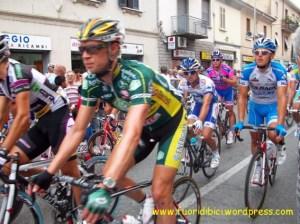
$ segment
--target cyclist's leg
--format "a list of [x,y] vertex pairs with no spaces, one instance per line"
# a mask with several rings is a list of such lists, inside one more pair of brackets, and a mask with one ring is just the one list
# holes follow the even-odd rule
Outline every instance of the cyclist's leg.
[[[264,118],[261,113],[260,110],[260,109],[262,106],[263,105],[259,105],[251,101],[249,101],[248,104],[249,109],[248,118],[248,123],[251,125],[258,126],[264,123]],[[252,155],[254,155],[258,146],[258,144],[257,144],[261,139],[261,134],[255,131],[250,131],[251,139],[251,149]]]
[[236,121],[236,117],[234,112],[233,109],[234,103],[233,94],[233,90],[231,86],[228,90],[226,90],[224,97],[224,101],[226,109],[228,109],[229,120],[230,128],[234,128],[233,127]]
[[211,104],[207,115],[205,119],[203,131],[202,132],[203,140],[209,145],[210,149],[215,152],[218,149],[215,141],[212,137],[213,128],[214,129],[215,129],[217,114],[218,112],[217,107],[218,107],[217,103],[212,103],[214,104]]
[[[268,127],[275,128],[277,124],[278,120],[277,105],[277,103],[273,103],[275,104],[266,105],[268,106],[268,112],[266,118],[266,124],[267,122]],[[268,138],[275,144],[279,143],[279,137],[278,139],[275,131],[268,131]]]
[[[132,167],[136,164],[142,161],[151,153],[155,146],[157,142],[152,140],[151,141],[151,137],[147,132],[143,131],[140,142],[135,152],[135,154],[131,161],[128,167]],[[145,193],[141,190],[137,190],[135,191],[131,191],[125,195],[139,203],[143,202],[145,198]],[[121,189],[125,187],[133,186],[136,184],[133,180],[128,177],[125,176],[118,181],[117,186],[117,187]],[[104,173],[106,168],[104,165]]]
[[[297,90],[297,91],[293,100],[293,109],[295,109],[299,110],[300,108],[300,90]],[[298,127],[300,127],[300,116],[298,112],[293,112],[293,117],[295,121],[296,122]]]
[[[74,119],[70,116],[69,111],[67,107],[65,107],[53,112],[52,112],[51,116],[48,116],[46,120],[44,122],[48,123],[47,133],[53,153],[56,154],[59,147],[67,132],[74,123]],[[62,168],[62,170],[63,174],[71,176],[76,178],[80,178],[80,172],[78,166],[77,160],[73,158],[73,160],[67,162]],[[72,190],[74,194],[74,197],[76,204],[80,204],[81,191],[79,187],[76,187],[72,186]],[[45,125],[45,123],[42,124]],[[70,157],[72,156],[71,154]]]
[[[156,165],[154,170],[152,188],[152,194],[155,204],[156,209],[163,210],[170,210],[174,209],[172,194],[173,183],[177,172],[178,167],[180,166],[182,153],[184,146],[184,142],[186,138],[187,129],[186,124],[185,112],[183,111],[177,118],[173,119],[173,122],[168,123],[168,125],[159,130],[161,138],[157,155]],[[157,215],[157,223],[176,223],[175,216],[168,216]],[[169,135],[165,135],[167,128],[169,131]]]

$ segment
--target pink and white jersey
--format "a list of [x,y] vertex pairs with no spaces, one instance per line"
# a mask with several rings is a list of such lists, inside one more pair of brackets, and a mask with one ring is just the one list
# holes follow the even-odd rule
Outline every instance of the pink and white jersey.
[[225,90],[229,88],[233,88],[231,86],[227,84],[223,81],[222,82],[221,76],[223,76],[227,78],[230,78],[234,76],[234,72],[232,68],[226,64],[221,64],[219,71],[214,70],[212,66],[210,67],[206,70],[207,74],[207,76],[213,80],[215,84],[216,89],[219,90]]

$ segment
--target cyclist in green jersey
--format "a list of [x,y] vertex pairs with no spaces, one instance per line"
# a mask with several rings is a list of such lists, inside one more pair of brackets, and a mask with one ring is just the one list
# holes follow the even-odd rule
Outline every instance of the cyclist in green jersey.
[[[97,190],[90,193],[84,206],[83,217],[90,223],[94,223],[109,206],[110,200],[109,190],[119,186],[132,185],[133,181],[126,177],[127,171],[133,166],[147,157],[158,143],[158,151],[153,175],[152,194],[156,209],[174,209],[172,194],[173,181],[181,161],[181,157],[187,130],[186,114],[181,103],[181,96],[168,80],[141,62],[118,59],[120,52],[120,45],[124,37],[124,32],[117,20],[91,19],[81,26],[78,36],[80,43],[79,50],[88,73],[83,82],[81,94],[82,98],[82,104],[80,108],[74,125],[63,141],[58,154],[46,172],[54,174],[65,161],[73,153],[83,137],[87,126],[92,117],[98,99],[108,103],[126,114],[124,126],[121,140],[114,148],[103,170],[104,180]],[[176,216],[157,216],[157,223],[176,223]],[[145,196],[141,191],[130,196],[140,202]],[[38,186],[34,186],[35,191],[39,190]]]

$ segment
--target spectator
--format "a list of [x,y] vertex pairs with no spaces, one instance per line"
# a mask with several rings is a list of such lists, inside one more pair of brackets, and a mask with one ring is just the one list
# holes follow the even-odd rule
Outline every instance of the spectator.
[[56,86],[59,88],[55,91],[62,96],[67,100],[67,101],[69,105],[69,100],[66,93],[64,89],[65,89],[67,85],[66,84],[66,80],[64,76],[56,76],[55,81],[54,81]]
[[161,66],[160,71],[160,72],[163,76],[168,77],[168,68],[165,66]]
[[80,86],[82,83],[82,75],[80,69],[74,69],[73,72],[74,70],[75,77],[74,84],[78,86]]
[[54,71],[55,75],[58,76],[65,76],[66,72],[66,67],[62,65],[57,64],[56,66],[55,64]]
[[67,87],[65,89],[66,94],[68,99],[69,99],[70,105],[71,110],[72,110],[76,107],[78,100],[79,96],[78,91],[78,87],[79,86],[75,85],[75,75],[73,71],[68,71],[66,74],[66,83]]
[[45,74],[50,83],[54,85],[54,80],[56,76],[54,73],[54,69],[55,65],[54,64],[50,64],[49,62],[47,69],[48,69],[48,72]]

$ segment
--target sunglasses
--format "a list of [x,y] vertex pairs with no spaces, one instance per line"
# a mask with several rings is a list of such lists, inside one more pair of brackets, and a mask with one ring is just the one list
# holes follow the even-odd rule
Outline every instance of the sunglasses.
[[107,47],[107,44],[103,43],[105,44],[94,45],[84,46],[80,46],[79,49],[80,54],[83,54],[85,52],[89,54],[94,54],[98,53],[98,51],[102,49]]
[[183,73],[185,74],[183,75],[188,76],[193,75],[197,73],[196,71],[187,71]]
[[221,61],[220,60],[219,58],[214,58],[216,59],[212,59],[213,62],[217,61]]
[[270,51],[264,50],[257,50],[253,52],[255,53],[254,54],[257,56],[261,55],[265,56],[271,53]]

